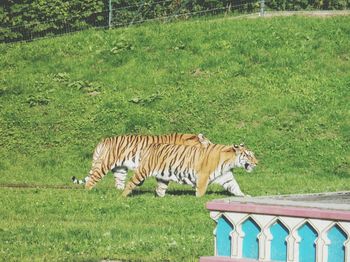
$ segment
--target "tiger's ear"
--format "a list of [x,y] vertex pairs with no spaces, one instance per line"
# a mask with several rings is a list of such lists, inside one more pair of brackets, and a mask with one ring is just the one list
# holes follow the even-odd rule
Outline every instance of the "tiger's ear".
[[205,140],[204,135],[200,133],[200,134],[197,135],[198,138],[200,142],[203,142]]
[[200,133],[200,134],[197,135],[198,138],[200,143],[203,145],[208,146],[210,144],[212,144],[204,135]]
[[232,147],[235,152],[239,151],[239,146],[235,144],[235,145],[232,146]]

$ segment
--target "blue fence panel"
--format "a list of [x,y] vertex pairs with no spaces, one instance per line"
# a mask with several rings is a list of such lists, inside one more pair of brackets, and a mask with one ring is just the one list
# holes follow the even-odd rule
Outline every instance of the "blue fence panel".
[[299,262],[311,262],[316,261],[316,248],[315,239],[316,241],[318,235],[317,233],[312,227],[309,223],[305,223],[298,231],[299,237],[301,238],[301,242],[299,244]]
[[233,230],[233,225],[228,221],[226,217],[222,216],[218,219],[217,223],[216,234],[216,239],[217,255],[220,256],[231,256],[231,239],[230,234]]
[[260,232],[260,228],[252,218],[248,218],[242,225],[242,229],[245,234],[245,236],[243,240],[243,257],[248,258],[258,259],[259,253],[259,248],[258,237],[257,237]]
[[286,261],[287,259],[287,243],[286,239],[289,234],[289,232],[287,228],[278,220],[270,227],[270,231],[273,237],[272,241],[271,242],[271,260],[276,261]]
[[328,262],[341,262],[345,261],[345,249],[344,242],[346,241],[347,237],[347,236],[341,228],[337,225],[335,225],[328,231],[328,235],[327,236],[331,243],[328,247]]

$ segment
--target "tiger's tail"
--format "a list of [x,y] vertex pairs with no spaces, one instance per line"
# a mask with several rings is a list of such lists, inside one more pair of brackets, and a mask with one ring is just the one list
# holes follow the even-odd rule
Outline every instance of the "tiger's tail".
[[85,185],[87,181],[87,178],[89,177],[86,177],[80,180],[74,176],[72,178],[72,182],[75,184],[80,184]]

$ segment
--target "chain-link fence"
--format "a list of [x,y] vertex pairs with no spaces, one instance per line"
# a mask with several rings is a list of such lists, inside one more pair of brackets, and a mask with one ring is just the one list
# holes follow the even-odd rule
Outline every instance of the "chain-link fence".
[[154,20],[166,22],[178,19],[186,19],[206,15],[218,15],[223,14],[227,15],[249,13],[258,12],[260,7],[260,0],[236,1],[222,1],[220,5],[212,3],[210,1],[200,4],[195,1],[180,1],[164,0],[162,1],[142,1],[141,3],[123,6],[117,5],[116,6],[110,5],[110,14],[109,27],[115,27],[136,24],[142,23],[148,21],[154,21]]
[[154,21],[167,22],[181,19],[183,20],[195,17],[203,16],[224,15],[228,16],[257,13],[263,15],[266,10],[277,10],[344,9],[349,7],[349,0],[334,0],[332,6],[326,5],[327,1],[315,0],[301,0],[297,1],[279,0],[224,0],[220,1],[216,0],[106,0],[95,1],[87,0],[81,1],[55,0],[50,2],[31,0],[29,4],[19,3],[15,4],[11,1],[7,0],[7,4],[0,6],[0,43],[5,42],[28,41],[39,38],[63,34],[83,30],[89,28],[108,28],[128,26],[143,23],[149,21]]
[[[13,23],[19,25],[7,26],[6,25],[0,27],[0,42],[5,42],[28,41],[38,38],[46,37],[78,31],[93,27],[98,28],[107,28],[127,26],[143,23],[147,21],[157,21],[166,22],[178,19],[186,19],[206,15],[215,15],[224,14],[228,15],[257,12],[260,7],[259,1],[255,0],[239,1],[226,1],[218,5],[209,2],[205,4],[201,4],[196,1],[181,1],[177,0],[149,1],[144,0],[133,3],[130,1],[110,1],[104,6],[106,9],[96,12],[86,12],[83,14],[71,15],[67,15],[63,18],[49,19],[45,19],[45,16],[34,19],[23,19],[23,23],[19,23],[13,18]],[[9,16],[15,17],[17,13],[11,14],[11,9],[8,10]]]

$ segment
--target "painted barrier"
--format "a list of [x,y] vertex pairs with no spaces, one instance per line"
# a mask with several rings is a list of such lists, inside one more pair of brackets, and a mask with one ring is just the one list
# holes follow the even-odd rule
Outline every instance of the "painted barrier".
[[200,262],[219,261],[276,261],[299,262],[350,262],[350,192],[339,192],[337,193],[330,193],[303,195],[295,195],[249,198],[230,198],[212,201],[207,203],[207,207],[210,211],[210,217],[217,223],[214,232],[214,257],[200,257]]

